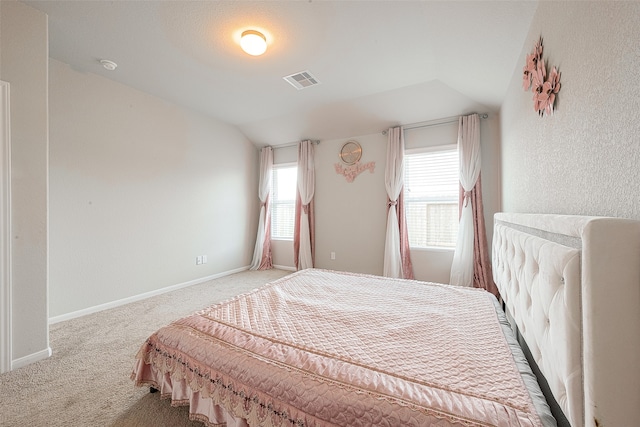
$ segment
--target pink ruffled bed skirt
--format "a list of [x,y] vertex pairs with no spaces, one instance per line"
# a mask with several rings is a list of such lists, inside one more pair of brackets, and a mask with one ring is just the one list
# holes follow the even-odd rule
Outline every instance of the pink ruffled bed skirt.
[[141,360],[138,360],[135,369],[139,377],[146,379],[135,382],[139,386],[147,386],[152,387],[159,391],[162,398],[166,399],[171,398],[171,406],[189,406],[189,418],[203,423],[209,427],[217,427],[221,426],[232,427],[250,427],[246,419],[232,415],[220,405],[216,405],[210,397],[204,397],[202,392],[192,390],[188,385],[186,379],[173,380],[168,372],[163,375]]

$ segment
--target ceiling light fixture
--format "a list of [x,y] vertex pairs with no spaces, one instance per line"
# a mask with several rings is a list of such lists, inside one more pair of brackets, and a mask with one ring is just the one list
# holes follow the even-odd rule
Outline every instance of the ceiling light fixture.
[[114,62],[109,60],[103,59],[99,61],[105,69],[109,71],[113,71],[117,68],[117,64]]
[[261,33],[255,30],[247,30],[242,33],[241,37],[240,44],[243,50],[248,54],[253,56],[257,56],[261,55],[266,51],[267,45],[265,36]]

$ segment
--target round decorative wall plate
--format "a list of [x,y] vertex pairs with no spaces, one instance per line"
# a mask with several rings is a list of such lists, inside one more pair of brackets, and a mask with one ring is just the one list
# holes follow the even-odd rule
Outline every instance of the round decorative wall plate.
[[359,161],[362,155],[362,149],[359,143],[353,140],[349,140],[342,147],[339,155],[342,161],[347,164],[350,165],[354,164]]

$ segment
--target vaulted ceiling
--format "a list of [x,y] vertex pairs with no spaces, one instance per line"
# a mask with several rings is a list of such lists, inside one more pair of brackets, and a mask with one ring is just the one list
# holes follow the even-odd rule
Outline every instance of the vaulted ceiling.
[[[538,3],[531,1],[100,1],[50,1],[23,1],[49,14],[50,57],[69,64],[77,71],[95,73],[237,126],[256,146],[288,144],[304,138],[327,139],[369,134],[393,125],[419,122],[471,112],[498,112],[519,57]],[[267,53],[258,57],[249,56],[240,49],[238,41],[241,31],[252,28],[263,31],[268,41]],[[304,70],[310,71],[322,84],[298,91],[282,78]],[[115,71],[106,71],[98,61],[106,58],[119,64]]]

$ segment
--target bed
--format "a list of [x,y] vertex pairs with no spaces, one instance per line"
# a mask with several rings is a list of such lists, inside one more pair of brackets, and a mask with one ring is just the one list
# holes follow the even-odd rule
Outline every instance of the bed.
[[[502,307],[493,296],[482,290],[313,269],[297,272],[262,287],[173,322],[150,336],[138,353],[132,377],[136,385],[152,387],[177,405],[190,405],[190,417],[209,425],[264,426],[405,426],[556,426],[552,411],[574,426],[626,426],[640,419],[640,378],[635,363],[640,347],[640,222],[614,219],[520,214],[499,214],[495,217],[493,250],[494,278],[503,297]],[[551,409],[516,339],[519,335],[550,396]]]
[[640,418],[640,304],[640,221],[615,218],[538,214],[499,213],[495,215],[492,253],[494,278],[514,327],[523,338],[523,347],[530,349],[530,363],[540,369],[541,382],[548,385],[550,401],[557,401],[558,417],[566,418],[571,426],[624,427],[638,425]]

